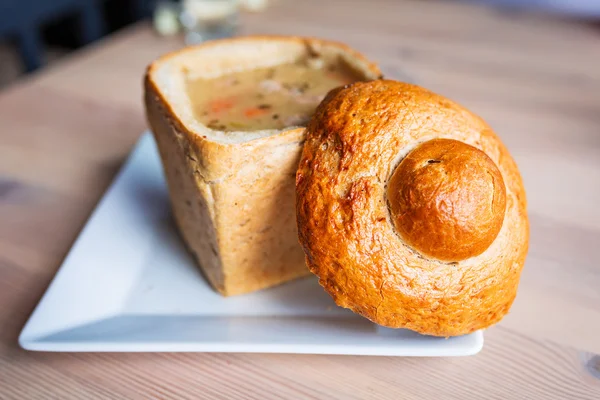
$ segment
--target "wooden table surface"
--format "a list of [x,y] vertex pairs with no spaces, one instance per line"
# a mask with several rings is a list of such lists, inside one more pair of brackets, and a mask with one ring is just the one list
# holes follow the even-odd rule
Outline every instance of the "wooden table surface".
[[593,26],[546,17],[514,14],[470,5],[431,1],[281,0],[263,14],[244,15],[242,33],[306,34],[345,41],[378,61],[390,78],[408,76],[420,84],[455,99],[483,116],[499,133],[519,163],[528,191],[531,226],[531,246],[518,296],[509,316],[485,333],[486,343],[480,355],[463,358],[417,358],[234,354],[59,354],[26,352],[17,347],[18,334],[96,204],[145,126],[141,101],[141,77],[146,64],[161,53],[181,46],[181,39],[158,39],[145,23],[126,30],[0,92],[0,399],[84,398],[285,398],[522,399],[600,399],[600,380],[592,374],[600,352],[600,78],[600,30]]

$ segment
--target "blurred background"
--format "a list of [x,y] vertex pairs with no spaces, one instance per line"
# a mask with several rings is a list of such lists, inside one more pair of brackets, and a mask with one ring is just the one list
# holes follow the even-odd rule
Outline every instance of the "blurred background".
[[[48,66],[72,52],[120,29],[144,19],[151,21],[158,35],[181,35],[187,44],[234,34],[239,20],[244,17],[244,13],[262,11],[278,2],[303,0],[70,0],[0,0],[0,89],[29,73]],[[553,18],[577,19],[586,24],[596,24],[600,19],[600,0],[462,0],[474,3],[485,3],[492,7],[509,12],[552,14]]]

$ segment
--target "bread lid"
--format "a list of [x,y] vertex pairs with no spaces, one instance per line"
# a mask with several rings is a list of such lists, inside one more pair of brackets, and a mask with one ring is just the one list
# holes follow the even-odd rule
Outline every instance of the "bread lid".
[[224,144],[238,144],[285,133],[291,134],[298,133],[297,127],[291,127],[280,130],[273,129],[247,132],[226,132],[210,129],[195,118],[191,101],[186,90],[187,80],[201,78],[210,78],[244,70],[270,67],[286,63],[291,63],[309,54],[338,56],[358,73],[363,75],[365,80],[377,79],[381,74],[377,66],[367,60],[364,56],[343,44],[320,39],[289,36],[247,36],[229,39],[217,40],[186,48],[164,56],[152,63],[148,68],[145,79],[148,93],[156,94],[173,119],[183,130],[199,139]]
[[483,120],[450,100],[415,85],[387,80],[358,83],[332,91],[319,106],[307,128],[307,136],[297,176],[297,219],[300,241],[304,249],[308,266],[338,305],[348,308],[383,326],[411,329],[428,335],[449,336],[466,334],[498,322],[508,311],[515,297],[518,283],[528,247],[528,225],[524,187],[515,163],[500,140]]

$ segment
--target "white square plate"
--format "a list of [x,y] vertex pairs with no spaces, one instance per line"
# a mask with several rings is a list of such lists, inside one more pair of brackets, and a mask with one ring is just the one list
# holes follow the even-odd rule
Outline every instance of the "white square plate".
[[203,278],[184,248],[172,222],[167,191],[156,147],[151,134],[145,134],[92,215],[50,286],[20,335],[19,342],[24,349],[43,351],[186,351],[209,352],[260,352],[422,356],[454,356],[475,354],[482,348],[484,335],[480,332],[448,339],[423,336],[410,331],[382,328],[344,309],[337,307],[319,285],[314,276],[248,295],[224,298],[213,291]]

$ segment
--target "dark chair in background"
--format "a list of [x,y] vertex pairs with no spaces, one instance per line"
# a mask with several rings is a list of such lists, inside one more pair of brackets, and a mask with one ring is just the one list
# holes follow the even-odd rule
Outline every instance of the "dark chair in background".
[[[43,58],[45,42],[42,32],[46,25],[64,18],[71,17],[76,21],[74,32],[68,33],[75,38],[77,47],[85,45],[104,36],[109,30],[108,16],[106,11],[111,2],[110,0],[0,0],[0,38],[15,38],[26,71],[33,71],[45,63]],[[128,13],[132,22],[146,17],[150,12],[152,0],[117,0],[112,3],[112,9],[119,8]]]

